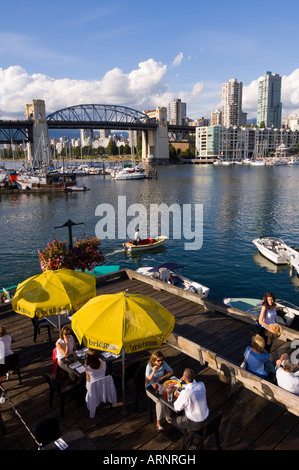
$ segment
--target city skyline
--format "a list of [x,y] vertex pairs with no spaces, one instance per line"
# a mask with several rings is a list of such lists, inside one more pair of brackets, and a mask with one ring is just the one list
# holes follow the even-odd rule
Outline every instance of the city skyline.
[[257,117],[258,84],[267,70],[282,76],[282,117],[299,112],[299,67],[295,61],[298,55],[297,20],[299,9],[298,0],[288,0],[283,3],[277,0],[253,1],[246,5],[232,0],[225,3],[215,0],[208,2],[190,1],[187,8],[177,0],[160,2],[153,0],[148,6],[145,2],[113,0],[107,5],[101,6],[97,0],[88,0],[83,4],[77,0],[52,1],[50,5],[29,0],[25,3],[17,0],[2,7],[1,49],[0,56],[0,119],[24,119],[25,105],[35,99],[45,100],[48,113],[68,106],[86,103],[117,104],[141,110],[163,106],[167,108],[175,98],[187,104],[187,116],[192,119],[207,118],[217,109],[221,109],[222,84],[234,78],[243,83],[243,97],[242,108],[250,120]]

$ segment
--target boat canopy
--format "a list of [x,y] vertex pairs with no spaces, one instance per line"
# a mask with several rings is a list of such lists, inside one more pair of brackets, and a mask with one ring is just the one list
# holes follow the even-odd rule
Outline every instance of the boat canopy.
[[183,268],[184,266],[173,263],[166,263],[162,264],[149,270],[149,272],[160,272],[158,271],[162,268],[165,268],[171,270],[180,269],[178,268]]

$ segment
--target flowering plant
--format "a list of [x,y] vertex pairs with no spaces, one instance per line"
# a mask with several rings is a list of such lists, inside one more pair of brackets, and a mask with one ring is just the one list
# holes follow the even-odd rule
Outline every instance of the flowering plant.
[[75,238],[75,243],[72,248],[68,248],[66,241],[62,242],[55,240],[51,243],[48,243],[46,249],[42,251],[38,250],[40,263],[42,271],[51,270],[57,270],[61,268],[76,269],[84,271],[86,270],[91,271],[101,262],[103,262],[104,257],[100,249],[101,241],[95,237],[89,238],[88,236],[80,241]]

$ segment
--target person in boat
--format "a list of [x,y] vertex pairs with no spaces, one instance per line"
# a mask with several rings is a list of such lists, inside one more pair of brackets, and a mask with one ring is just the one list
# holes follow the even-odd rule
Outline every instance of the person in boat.
[[294,365],[289,358],[288,354],[284,353],[279,360],[276,361],[277,368],[276,373],[276,378],[278,386],[294,394],[299,396],[299,386],[298,365]]
[[[145,376],[145,388],[156,383],[160,383],[173,375],[173,371],[171,367],[165,362],[163,353],[158,350],[151,355],[146,367]],[[171,418],[169,408],[160,401],[158,397],[153,397],[146,391],[147,395],[155,402],[156,406],[157,430],[160,431],[164,429],[161,425],[161,421],[164,417],[170,424]]]
[[192,369],[186,368],[181,379],[186,382],[186,386],[180,393],[177,399],[174,403],[174,409],[178,412],[183,410],[185,414],[173,416],[172,422],[175,427],[181,430],[188,429],[194,431],[199,431],[205,425],[205,421],[209,415],[209,410],[206,397],[206,389],[204,383],[195,381],[195,374]]
[[261,310],[259,316],[258,322],[261,327],[259,334],[264,338],[265,342],[265,349],[270,352],[273,341],[277,335],[272,331],[271,331],[273,327],[268,326],[276,324],[277,311],[276,310],[276,299],[273,293],[267,292],[263,298]]
[[265,340],[261,335],[257,334],[252,337],[251,346],[247,347],[244,353],[244,357],[246,360],[246,370],[264,379],[268,378],[272,381],[275,377],[275,368],[274,364],[270,360],[270,354],[266,351],[265,346]]
[[140,245],[141,241],[139,228],[137,228],[137,229],[134,236],[134,244],[136,245]]

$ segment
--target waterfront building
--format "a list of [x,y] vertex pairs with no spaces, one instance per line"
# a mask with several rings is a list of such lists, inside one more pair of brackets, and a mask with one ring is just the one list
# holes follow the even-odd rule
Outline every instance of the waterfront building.
[[263,123],[265,123],[265,127],[268,128],[272,127],[280,129],[281,125],[282,117],[281,88],[281,76],[277,74],[273,74],[269,71],[267,71],[263,79],[259,82],[258,95],[257,122],[258,127]]
[[200,118],[195,120],[191,120],[187,119],[189,127],[190,126],[200,127],[209,126],[209,120],[203,117]]
[[218,109],[211,113],[210,120],[210,125],[213,126],[220,126],[222,123],[222,114],[221,110]]
[[238,82],[236,78],[228,80],[230,81],[222,84],[222,125],[226,127],[233,126],[241,126],[246,125],[247,114],[242,111],[242,92],[243,86],[242,82]]
[[185,102],[184,104],[180,99],[176,99],[172,101],[174,102],[169,103],[169,124],[176,125],[181,125],[186,124],[187,120],[186,110],[187,106]]
[[283,123],[283,127],[286,129],[295,130],[299,130],[299,116],[296,114],[286,117],[282,119]]
[[299,141],[299,130],[295,130],[270,128],[260,128],[231,126],[227,127],[223,126],[210,126],[206,127],[197,127],[196,132],[195,143],[196,147],[195,158],[203,162],[211,163],[219,158],[231,161],[242,160],[247,157],[260,158],[273,155],[277,152],[279,148],[284,148],[288,154],[296,151],[296,148]]

